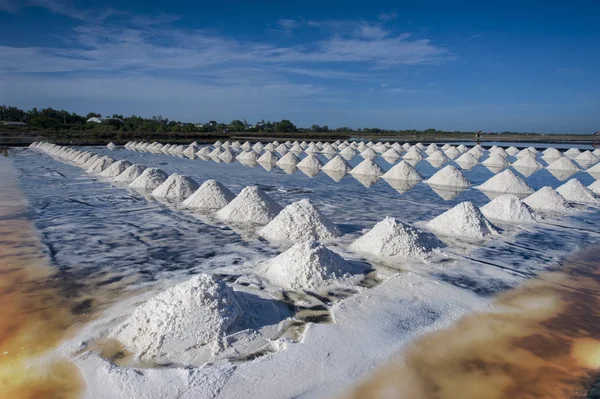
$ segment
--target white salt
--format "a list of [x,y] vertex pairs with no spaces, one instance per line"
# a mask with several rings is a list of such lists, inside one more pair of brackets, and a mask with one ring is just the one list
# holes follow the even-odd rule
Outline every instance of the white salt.
[[447,143],[445,144],[441,147],[441,150],[445,151],[446,150],[450,148],[451,146],[451,145]]
[[600,159],[596,156],[591,152],[591,151],[587,150],[577,156],[575,159],[578,163],[591,164],[597,163]]
[[260,153],[264,150],[264,147],[262,143],[260,142],[256,142],[252,147],[252,148],[255,152]]
[[181,204],[186,208],[203,211],[216,211],[221,209],[231,202],[236,197],[233,193],[223,185],[215,180],[207,180],[192,194]]
[[575,148],[570,148],[563,154],[567,157],[573,159],[577,157],[577,156],[581,154],[581,152],[579,149]]
[[107,177],[114,177],[118,176],[123,172],[129,167],[132,165],[129,161],[125,160],[120,160],[113,163],[107,168],[100,173],[100,176]]
[[333,158],[322,167],[323,172],[324,171],[337,172],[343,172],[345,173],[351,170],[351,168],[348,164],[340,155],[337,155]]
[[219,159],[223,161],[223,162],[230,163],[234,161],[236,156],[234,152],[233,152],[231,148],[227,148],[219,155]]
[[156,168],[146,168],[137,178],[130,183],[129,187],[151,191],[161,185],[168,177],[166,173],[160,169]]
[[372,148],[368,148],[359,154],[365,159],[372,159],[376,157],[377,155],[377,154]]
[[504,149],[503,148],[494,146],[490,150],[490,154],[495,154],[500,156],[504,158],[508,157],[508,155]]
[[465,169],[478,163],[478,161],[470,152],[466,152],[463,154],[455,160],[455,162]]
[[434,151],[427,159],[427,160],[432,161],[438,161],[445,162],[449,160],[449,156],[448,158],[441,150],[436,150],[438,151]]
[[378,176],[377,177],[384,175],[383,170],[375,163],[374,163],[372,159],[367,158],[352,169],[349,173],[353,175]]
[[292,152],[288,152],[279,159],[276,163],[279,166],[297,166],[301,159]]
[[444,151],[445,155],[449,158],[453,160],[458,157],[461,153],[456,147],[452,146],[451,147]]
[[298,163],[297,166],[299,168],[315,169],[319,170],[323,165],[321,161],[314,155],[310,154],[307,156]]
[[489,179],[477,188],[483,191],[521,195],[528,195],[533,193],[534,191],[525,181],[509,169],[508,169]]
[[391,217],[386,217],[385,219],[376,224],[373,228],[356,240],[350,245],[349,249],[355,252],[372,256],[381,257],[392,257],[413,260],[413,259],[426,260],[430,258],[439,244],[436,240],[429,237],[421,231],[408,224],[403,223]]
[[396,159],[400,158],[400,153],[393,148],[390,148],[383,152],[382,157],[392,159]]
[[411,147],[407,152],[407,153],[403,155],[403,159],[408,160],[422,161],[423,157],[417,147]]
[[303,290],[301,289],[313,290],[335,279],[344,277],[350,273],[351,267],[343,258],[317,241],[311,240],[298,243],[268,262],[266,262],[262,269],[263,273],[272,284],[285,288],[295,290]]
[[257,232],[269,241],[289,241],[294,242],[305,241],[309,239],[322,240],[329,240],[342,235],[336,225],[327,218],[321,214],[309,200],[304,199],[286,206],[271,222]]
[[223,340],[238,319],[242,317],[242,310],[233,290],[223,282],[208,274],[200,274],[161,293],[135,309],[129,318],[109,334],[124,344],[126,348],[143,360],[166,360],[177,361],[189,352],[205,347],[210,348],[212,354],[216,354],[224,347]]
[[467,153],[472,155],[476,160],[479,160],[483,155],[484,154],[482,150],[477,147],[474,147],[468,151],[467,152]]
[[430,143],[432,144],[428,145],[425,151],[428,155],[430,155],[434,152],[438,150],[438,146],[434,143]]
[[548,165],[547,168],[549,170],[566,171],[571,172],[575,172],[580,170],[580,168],[572,161],[568,158],[566,157],[561,157]]
[[108,143],[106,147],[111,150],[113,150],[117,147],[116,146],[113,142],[109,142],[111,143]]
[[278,159],[277,155],[273,152],[268,150],[264,150],[266,151],[259,157],[257,161],[259,164],[266,165],[274,165],[277,163]]
[[279,144],[275,149],[276,152],[283,156],[284,155],[288,153],[288,149],[287,148],[284,144]]
[[511,164],[507,161],[502,155],[495,152],[491,154],[491,156],[481,163],[486,166],[498,167],[502,167],[502,168],[506,167]]
[[516,156],[517,158],[521,158],[527,156],[536,157],[536,153],[535,153],[529,148],[525,148],[517,153]]
[[600,180],[596,180],[596,181],[588,186],[589,189],[597,195],[600,195]]
[[87,173],[93,174],[97,174],[103,171],[111,165],[115,160],[112,158],[107,156],[103,156],[95,161],[87,170]]
[[282,210],[281,206],[256,186],[248,186],[243,189],[229,204],[217,212],[216,216],[222,220],[237,223],[266,225]]
[[340,152],[340,155],[346,159],[346,160],[350,160],[356,156],[357,154],[357,152],[353,149],[350,147],[348,147],[346,148]]
[[526,155],[516,160],[512,165],[515,167],[532,168],[539,169],[543,167],[543,165],[536,160],[535,156],[531,155]]
[[445,186],[455,188],[465,188],[470,186],[471,184],[457,168],[451,165],[448,165],[442,169],[429,178],[426,182],[427,184],[437,186]]
[[481,208],[482,214],[488,219],[509,222],[534,223],[542,219],[530,207],[516,196],[511,194],[504,194],[492,200],[492,201]]
[[416,170],[412,165],[405,161],[401,161],[401,162],[394,166],[384,174],[382,177],[387,180],[408,180],[421,181],[422,177]]
[[213,158],[219,158],[220,155],[225,152],[225,149],[221,146],[219,147],[215,147],[208,155]]
[[564,212],[569,211],[572,207],[565,198],[549,186],[545,186],[534,193],[523,199],[523,202],[536,211],[547,212]]
[[514,156],[518,154],[520,152],[516,147],[512,146],[511,146],[505,150],[507,154],[511,155],[509,156]]
[[488,221],[478,208],[472,203],[467,201],[459,204],[428,222],[427,227],[433,232],[437,234],[453,237],[459,237],[469,239],[482,239],[500,232],[497,229],[492,223]]
[[593,204],[596,205],[600,204],[600,198],[578,180],[574,178],[557,188],[556,191],[566,199],[567,201],[575,203]]
[[150,193],[155,197],[177,200],[184,200],[193,194],[199,187],[197,182],[190,178],[176,173],[173,173],[159,186]]
[[129,183],[133,181],[142,174],[146,168],[144,165],[134,164],[125,169],[120,175],[116,176],[114,180],[120,182],[125,182]]

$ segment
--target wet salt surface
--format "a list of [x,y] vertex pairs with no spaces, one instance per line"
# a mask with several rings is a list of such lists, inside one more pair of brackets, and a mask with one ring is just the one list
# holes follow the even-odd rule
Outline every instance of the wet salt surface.
[[[142,195],[113,185],[112,181],[86,175],[84,171],[36,152],[16,150],[12,159],[19,171],[21,184],[29,203],[30,212],[54,265],[62,272],[69,296],[93,292],[99,287],[90,286],[89,280],[98,285],[123,283],[126,288],[178,280],[201,271],[217,271],[224,276],[251,274],[254,264],[280,253],[279,249],[251,234],[240,234],[221,223],[199,217],[188,211],[174,210],[159,201],[149,201]],[[339,226],[345,236],[331,248],[345,257],[353,258],[345,247],[362,232],[389,215],[410,223],[427,221],[463,201],[468,200],[481,207],[491,200],[481,191],[469,188],[447,202],[422,182],[403,194],[398,193],[382,179],[368,189],[348,174],[340,183],[335,183],[322,172],[311,179],[300,171],[288,175],[276,167],[268,173],[261,167],[247,167],[237,162],[227,164],[156,154],[91,147],[91,151],[151,167],[158,167],[169,174],[177,172],[189,176],[199,183],[214,178],[237,194],[246,185],[257,184],[283,207],[304,197],[310,199],[321,212]],[[448,283],[453,296],[486,298],[508,289],[546,269],[561,266],[557,261],[600,238],[600,215],[592,208],[582,208],[581,212],[558,219],[546,219],[543,224],[520,226],[498,224],[505,229],[502,235],[479,246],[452,241],[443,249],[449,257],[429,265],[372,265],[377,269],[389,273],[404,270],[423,276],[428,280]],[[398,339],[407,336],[409,331],[424,329],[446,319],[444,306],[422,299],[397,298],[397,305],[416,306],[416,315],[384,323],[377,329]],[[544,186],[558,187],[563,183],[544,169],[524,180],[536,190]],[[495,174],[478,164],[472,170],[460,170],[475,187]],[[353,371],[359,375],[393,349],[369,352],[364,365]],[[438,170],[423,160],[415,167],[425,180]],[[595,180],[586,173],[580,172],[573,176],[587,185]],[[346,314],[337,315],[336,323],[348,318],[350,303],[333,306],[345,309]],[[386,171],[392,166],[379,157],[374,160]],[[415,276],[406,278],[416,284],[425,284]],[[349,162],[352,167],[363,160],[360,156]],[[361,303],[362,296],[354,289],[355,301]],[[333,378],[328,384],[339,384],[341,380]],[[314,385],[310,390],[313,395],[320,390]],[[407,284],[395,278],[394,284]]]

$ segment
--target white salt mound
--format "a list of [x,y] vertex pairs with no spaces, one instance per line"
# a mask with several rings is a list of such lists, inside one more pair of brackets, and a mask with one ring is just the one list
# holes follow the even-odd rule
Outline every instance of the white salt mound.
[[125,160],[121,160],[113,163],[110,166],[100,173],[100,176],[107,177],[115,177],[119,175],[132,165],[129,161]]
[[566,156],[573,159],[574,158],[575,158],[582,153],[581,152],[579,149],[575,148],[570,148],[563,154]]
[[377,155],[377,154],[372,148],[368,148],[362,152],[361,153],[360,155],[365,159],[372,159],[376,157]]
[[356,156],[357,154],[357,152],[353,149],[350,147],[348,147],[346,148],[340,152],[340,155],[349,160]]
[[291,242],[305,241],[309,239],[322,240],[329,240],[342,235],[336,225],[320,213],[309,200],[304,199],[286,206],[271,222],[257,232],[269,241],[293,241]]
[[567,201],[576,203],[591,204],[595,205],[600,204],[600,198],[589,189],[585,186],[577,179],[573,178],[556,189],[557,192],[564,197]]
[[382,157],[386,158],[395,159],[400,158],[400,153],[393,148],[390,148],[383,152]]
[[115,177],[114,181],[125,182],[130,183],[140,176],[146,168],[144,165],[134,164],[125,169],[122,173]]
[[313,290],[333,279],[344,277],[350,273],[351,267],[342,257],[327,248],[317,241],[313,240],[298,243],[265,264],[262,269],[263,273],[272,284],[289,289],[297,290],[306,289]]
[[116,146],[113,142],[109,142],[111,143],[108,143],[106,147],[111,150],[113,150],[117,147]]
[[526,155],[516,160],[512,165],[516,167],[528,168],[532,168],[539,169],[543,167],[536,159],[535,156],[531,155]]
[[534,191],[524,180],[519,177],[512,171],[508,169],[492,177],[478,187],[480,190],[501,193],[507,193],[521,195],[532,194]]
[[138,358],[145,360],[176,360],[188,352],[207,345],[215,355],[222,346],[222,340],[232,329],[237,319],[242,317],[242,311],[234,291],[223,282],[208,274],[200,274],[159,294],[134,310],[130,317],[112,332],[111,336],[122,342],[128,350],[136,354]]
[[451,165],[447,165],[446,167],[437,172],[426,181],[427,184],[437,186],[446,186],[456,188],[465,188],[470,186],[471,184],[457,168]]
[[230,203],[215,214],[221,220],[237,223],[266,225],[282,210],[281,206],[256,186],[248,186],[243,189]]
[[224,207],[235,198],[235,195],[223,185],[215,180],[207,180],[190,196],[184,201],[182,205],[187,208],[204,211],[216,211]]
[[467,152],[463,154],[455,160],[456,163],[460,165],[473,165],[478,163],[478,161],[471,153]]
[[352,169],[349,173],[353,175],[377,176],[382,176],[384,173],[382,169],[375,163],[374,163],[372,159],[367,158]]
[[410,259],[427,260],[432,256],[434,249],[439,246],[439,242],[429,237],[419,230],[408,224],[403,223],[391,217],[387,217],[378,223],[370,230],[351,244],[349,248],[355,252],[378,257],[398,257],[404,259]]
[[511,222],[535,223],[541,218],[525,203],[516,196],[511,194],[505,194],[496,198],[481,208],[481,211],[485,217],[489,219]]
[[166,173],[160,169],[156,168],[146,168],[137,178],[130,183],[129,187],[133,188],[144,189],[149,191],[153,190],[162,184],[168,177]]
[[597,163],[600,159],[590,151],[586,150],[580,154],[574,160],[581,163],[585,163],[589,164],[593,163]]
[[93,174],[97,174],[103,171],[111,165],[115,160],[112,158],[107,156],[103,156],[95,161],[87,170],[87,173]]
[[193,194],[199,187],[198,183],[189,177],[174,173],[173,172],[162,184],[152,191],[152,195],[155,197],[179,200],[184,200]]
[[386,172],[382,177],[387,180],[408,180],[421,181],[423,177],[418,173],[414,167],[404,160],[399,163]]
[[277,163],[278,159],[277,155],[274,152],[267,150],[258,158],[257,163],[262,164],[274,165]]
[[343,172],[345,173],[352,169],[351,168],[348,164],[340,155],[337,155],[333,158],[322,167],[323,172],[324,171],[337,172]]
[[314,155],[310,154],[307,156],[297,164],[298,169],[299,168],[316,169],[320,169],[323,165],[321,161]]
[[433,232],[437,234],[454,237],[459,237],[467,239],[482,239],[495,234],[499,233],[496,227],[486,219],[479,209],[472,203],[468,201],[459,204],[428,222],[426,226]]
[[236,156],[234,153],[231,148],[228,148],[222,152],[219,156],[220,157],[218,158],[227,163],[230,163],[234,161]]
[[589,189],[597,195],[600,195],[600,180],[596,180],[596,181],[588,186]]
[[547,168],[548,170],[567,171],[571,171],[575,172],[580,170],[580,168],[572,161],[569,158],[565,157],[561,157],[548,165]]
[[505,167],[509,165],[509,162],[501,155],[495,152],[491,154],[489,158],[482,162],[482,164],[486,166],[499,167]]
[[569,211],[572,207],[565,198],[549,186],[545,186],[534,193],[523,199],[524,203],[534,210],[544,212],[564,212]]
[[296,166],[300,162],[300,158],[292,152],[288,152],[286,153],[275,163],[279,166]]
[[440,161],[445,162],[449,160],[449,156],[448,158],[441,150],[436,150],[438,151],[434,151],[427,159],[427,160],[436,161]]
[[452,160],[458,157],[461,153],[456,147],[452,146],[451,147],[444,151],[445,155]]

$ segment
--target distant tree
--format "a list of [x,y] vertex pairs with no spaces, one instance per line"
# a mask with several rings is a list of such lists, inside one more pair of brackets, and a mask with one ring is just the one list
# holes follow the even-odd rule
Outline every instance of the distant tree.
[[276,132],[297,132],[297,127],[290,121],[285,119],[278,122],[274,123],[274,128]]
[[99,113],[91,112],[86,115],[86,119],[88,119],[94,117],[101,117],[103,116]]
[[246,127],[244,123],[242,121],[238,120],[233,120],[230,124],[230,126],[229,126],[232,131],[244,131]]
[[226,128],[226,125],[221,123],[217,124],[215,128],[217,132],[224,132]]

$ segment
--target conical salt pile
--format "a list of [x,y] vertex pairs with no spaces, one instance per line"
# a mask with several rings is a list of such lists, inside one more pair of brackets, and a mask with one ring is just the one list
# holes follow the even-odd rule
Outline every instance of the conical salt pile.
[[301,169],[303,168],[312,169],[320,169],[323,165],[321,161],[314,155],[313,154],[309,154],[301,161],[297,164],[297,167]]
[[425,182],[430,185],[442,187],[461,188],[468,188],[471,184],[457,168],[451,165],[448,165],[436,173],[430,178]]
[[213,145],[215,147],[220,147],[222,146],[222,142],[220,140],[216,141]]
[[515,167],[532,168],[539,169],[543,167],[543,165],[539,163],[533,155],[526,155],[516,160],[512,165]]
[[189,145],[183,152],[183,154],[188,157],[192,157],[195,155],[196,151],[196,148],[197,147]]
[[365,159],[372,159],[376,157],[377,155],[377,154],[372,148],[368,148],[359,154]]
[[264,149],[264,147],[262,143],[260,142],[256,142],[252,147],[252,149],[256,152],[260,154]]
[[103,171],[111,165],[115,160],[112,158],[107,156],[103,156],[97,160],[87,169],[87,173],[93,174],[97,174]]
[[92,166],[95,162],[101,158],[101,156],[97,154],[93,154],[88,160],[81,164],[81,168],[83,168],[87,169]]
[[117,147],[116,146],[113,142],[109,142],[111,143],[108,143],[106,147],[111,150],[113,150]]
[[275,146],[271,143],[266,143],[268,144],[264,145],[263,150],[271,151],[274,152],[275,150]]
[[247,151],[244,151],[237,156],[237,160],[241,162],[242,163],[250,164],[254,164],[258,162],[258,155],[255,151],[251,150]]
[[215,147],[208,155],[212,158],[219,158],[221,154],[225,152],[225,149],[221,146],[219,147]]
[[235,223],[267,225],[282,209],[281,206],[256,186],[248,186],[243,189],[229,204],[215,214],[219,219]]
[[231,148],[227,148],[219,155],[219,159],[226,163],[230,163],[234,161],[236,157],[236,156],[232,149]]
[[157,168],[146,168],[139,177],[138,177],[130,183],[129,187],[139,189],[144,189],[148,191],[152,191],[163,183],[169,176],[163,171]]
[[546,169],[551,170],[575,172],[580,170],[580,169],[573,161],[566,157],[561,157],[548,165]]
[[593,164],[597,163],[600,159],[596,156],[591,152],[591,151],[587,150],[577,156],[575,159],[578,163],[589,164]]
[[454,160],[456,158],[461,155],[461,153],[456,147],[452,146],[451,147],[444,151],[445,155],[450,159]]
[[152,196],[156,197],[176,200],[180,201],[185,199],[192,195],[199,187],[197,182],[186,176],[184,176],[174,173],[165,180],[162,184],[152,191]]
[[522,201],[534,210],[544,212],[565,212],[571,210],[572,207],[565,198],[549,186],[546,186],[525,198]]
[[269,241],[293,241],[291,242],[305,241],[309,239],[322,240],[329,240],[342,235],[336,225],[320,213],[309,200],[304,199],[286,206],[271,222],[257,232]]
[[505,194],[496,198],[481,208],[481,211],[487,219],[504,221],[507,222],[513,222],[534,223],[542,219],[530,207],[516,196],[511,194]]
[[427,160],[432,161],[436,161],[445,162],[449,160],[450,158],[445,155],[441,150],[438,150],[434,152],[427,158]]
[[490,150],[490,155],[495,154],[500,156],[504,158],[508,157],[508,155],[504,149],[503,148],[494,146]]
[[423,157],[417,147],[410,147],[406,154],[403,155],[403,159],[408,160],[412,160],[419,161],[423,159]]
[[532,194],[535,190],[528,186],[526,182],[515,174],[512,170],[508,169],[489,179],[477,188],[483,191],[487,191],[499,193],[522,195],[527,195]]
[[351,170],[349,173],[354,175],[377,176],[378,177],[384,174],[383,170],[377,164],[373,162],[373,160],[367,158]]
[[463,169],[467,169],[477,164],[478,160],[470,153],[466,152],[463,154],[455,160],[456,163],[460,165]]
[[596,205],[600,204],[600,200],[598,196],[585,186],[577,179],[573,178],[566,183],[557,188],[556,191],[566,199],[567,201],[575,203],[591,204]]
[[258,163],[264,165],[274,165],[277,163],[278,159],[277,155],[273,152],[268,150],[265,150],[265,151],[257,160]]
[[138,177],[142,174],[146,167],[143,165],[134,164],[125,169],[122,173],[115,177],[114,181],[130,183],[134,181]]
[[393,148],[390,148],[383,152],[382,156],[383,158],[394,159],[399,159],[400,157],[400,153]]
[[512,146],[505,150],[508,155],[513,156],[517,155],[520,151],[516,147]]
[[224,282],[209,274],[200,274],[187,281],[176,285],[160,293],[153,298],[136,308],[130,316],[109,335],[119,340],[129,350],[143,360],[179,363],[183,359],[189,358],[191,351],[211,350],[210,356],[225,348],[224,336],[236,332],[235,322],[243,317],[243,311],[236,297],[236,293]]
[[297,155],[300,155],[304,150],[299,144],[295,144],[290,148],[290,152],[292,152]]
[[427,147],[425,151],[427,155],[430,155],[434,152],[438,150],[438,146],[434,143],[433,143],[428,146]]
[[351,168],[347,163],[340,155],[337,155],[328,162],[321,168],[323,171],[338,172],[343,172],[345,173],[351,170]]
[[586,170],[586,172],[587,172],[593,175],[596,174],[596,175],[600,175],[600,164],[598,164]]
[[506,167],[510,165],[508,161],[501,155],[497,153],[492,153],[489,158],[482,162],[482,164],[486,166],[499,167]]
[[421,181],[423,177],[418,173],[414,167],[405,161],[402,161],[396,165],[386,172],[382,177],[387,180],[410,180]]
[[100,173],[100,176],[107,177],[115,177],[119,175],[132,165],[129,161],[125,160],[121,160],[113,163],[107,168]]
[[73,163],[76,165],[84,165],[90,158],[94,156],[94,154],[90,152],[84,152],[81,154],[73,160]]
[[236,196],[228,189],[220,183],[215,180],[207,180],[192,194],[181,204],[186,208],[202,211],[216,211],[221,209],[231,202]]
[[288,152],[279,159],[276,163],[279,166],[297,166],[301,159],[292,152]]
[[242,150],[246,151],[250,151],[252,149],[251,145],[249,141],[246,141],[241,147]]
[[201,157],[209,157],[211,152],[211,148],[207,146],[202,148],[196,152],[196,156],[197,155]]
[[349,147],[346,148],[340,152],[340,155],[347,160],[350,160],[354,158],[357,154],[357,153],[353,148]]
[[426,260],[431,257],[435,249],[441,245],[438,240],[429,237],[421,231],[408,224],[403,223],[391,217],[387,217],[378,223],[370,230],[351,244],[349,249],[355,252],[367,255],[379,257],[396,257],[404,259],[411,259]]
[[433,232],[437,234],[454,237],[459,237],[469,239],[482,239],[491,235],[500,233],[495,226],[485,218],[479,209],[472,203],[467,201],[459,204],[442,214],[427,223],[427,227]]
[[318,146],[313,142],[311,142],[304,151],[308,154],[314,154],[319,152],[320,150]]
[[272,284],[285,288],[295,290],[313,290],[326,283],[330,280],[343,277],[350,273],[352,268],[342,257],[327,248],[317,241],[312,240],[298,243],[265,264],[262,268],[263,273]]
[[484,154],[482,150],[477,147],[473,147],[473,148],[467,151],[467,153],[472,155],[476,160],[479,160],[483,155]]
[[536,153],[535,153],[529,148],[525,148],[517,153],[516,156],[517,158],[521,158],[527,156],[534,157],[534,158],[536,157]]
[[451,145],[447,143],[445,144],[441,147],[441,150],[444,151],[450,148],[451,146]]
[[581,154],[581,152],[579,149],[575,148],[571,148],[565,152],[564,155],[569,158],[573,159],[577,157],[577,156]]

